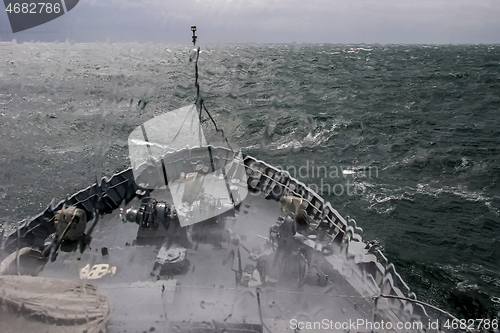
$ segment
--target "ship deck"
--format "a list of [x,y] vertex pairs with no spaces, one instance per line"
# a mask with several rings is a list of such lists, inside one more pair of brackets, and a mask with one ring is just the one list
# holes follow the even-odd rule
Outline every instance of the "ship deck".
[[[83,253],[60,251],[56,261],[47,263],[40,276],[70,279],[96,285],[99,291],[108,297],[112,310],[107,326],[109,332],[227,332],[293,332],[294,323],[320,322],[324,320],[341,323],[359,319],[373,320],[373,305],[371,300],[362,296],[349,280],[325,261],[321,261],[322,271],[329,277],[326,285],[309,281],[301,285],[288,281],[282,284],[279,278],[266,277],[266,282],[262,283],[259,272],[254,270],[248,274],[250,281],[245,285],[237,282],[237,271],[242,268],[255,268],[255,260],[250,256],[264,252],[270,227],[276,222],[280,214],[280,204],[251,192],[245,199],[234,217],[225,218],[225,228],[239,236],[240,245],[235,247],[224,241],[219,244],[195,243],[186,252],[186,258],[189,262],[188,269],[177,274],[155,272],[155,265],[159,245],[138,245],[137,236],[139,227],[136,223],[123,222],[117,209],[111,214],[102,217],[93,233],[90,245]],[[81,279],[85,266],[90,270],[103,269],[102,276],[96,279]],[[151,193],[156,199],[169,201],[168,192],[158,190]],[[138,200],[134,199],[128,206],[138,206]],[[320,251],[311,250],[318,256],[323,256]],[[237,262],[240,251],[241,263]],[[247,331],[242,330],[245,322]],[[275,260],[273,265],[281,265]]]

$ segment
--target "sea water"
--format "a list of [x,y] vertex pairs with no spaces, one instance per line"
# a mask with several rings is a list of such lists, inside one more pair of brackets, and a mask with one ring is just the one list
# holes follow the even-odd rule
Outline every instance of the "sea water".
[[[485,319],[499,316],[500,298],[500,45],[358,45],[240,44],[236,45],[202,45],[199,63],[202,96],[209,111],[229,139],[242,147],[244,152],[287,171],[329,201],[343,215],[355,219],[364,230],[364,239],[376,241],[419,299],[448,310],[459,318]],[[3,223],[22,220],[40,212],[53,201],[57,202],[100,179],[130,167],[127,138],[134,128],[153,117],[195,101],[194,68],[188,57],[193,48],[189,45],[32,43],[14,43],[0,43],[0,219]],[[210,122],[203,123],[210,135]]]

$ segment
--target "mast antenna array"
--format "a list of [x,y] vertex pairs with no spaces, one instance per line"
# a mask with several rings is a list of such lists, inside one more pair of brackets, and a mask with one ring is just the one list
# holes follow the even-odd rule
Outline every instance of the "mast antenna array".
[[[195,103],[199,111],[200,127],[201,129],[201,115],[203,110],[204,110],[213,124],[216,131],[221,133],[222,137],[230,149],[233,150],[226,137],[223,130],[218,127],[214,119],[210,113],[207,109],[203,100],[200,94],[200,87],[198,81],[198,62],[200,51],[200,46],[194,50],[196,57],[193,52],[190,58],[190,63],[194,58],[195,66],[195,85],[197,93],[197,97]],[[191,30],[193,33],[193,45],[195,45],[197,37],[195,34],[196,30],[196,26],[191,26]]]
[[197,28],[196,30],[196,26],[191,26],[191,30],[193,34],[192,38],[193,46],[196,44],[197,36],[195,35]]

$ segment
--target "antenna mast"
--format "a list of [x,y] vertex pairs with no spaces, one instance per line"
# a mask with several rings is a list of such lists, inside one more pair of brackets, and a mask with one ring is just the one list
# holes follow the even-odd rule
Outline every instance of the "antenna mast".
[[192,38],[193,46],[196,44],[197,36],[195,35],[197,28],[196,30],[196,26],[191,26],[191,30],[193,34]]

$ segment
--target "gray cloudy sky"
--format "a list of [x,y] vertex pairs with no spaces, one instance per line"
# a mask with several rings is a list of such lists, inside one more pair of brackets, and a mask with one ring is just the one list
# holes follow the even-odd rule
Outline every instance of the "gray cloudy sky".
[[247,42],[266,43],[426,43],[500,43],[500,0],[300,0],[184,0],[180,1],[162,0],[80,0],[79,4],[71,11],[59,18],[37,27],[13,34],[9,25],[6,12],[0,12],[0,40],[5,41],[64,41],[68,39],[75,42],[136,42],[190,43],[190,25],[198,25],[199,43],[243,43]]

